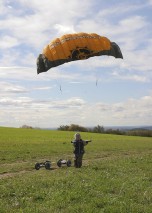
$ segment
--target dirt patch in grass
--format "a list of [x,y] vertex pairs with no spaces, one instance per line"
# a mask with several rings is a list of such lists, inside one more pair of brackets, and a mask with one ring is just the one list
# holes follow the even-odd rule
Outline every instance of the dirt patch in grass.
[[14,172],[11,173],[11,172],[6,173],[8,172],[0,174],[0,179],[8,178],[13,177],[17,175],[24,174],[28,172],[32,172],[32,170],[22,170],[24,171]]

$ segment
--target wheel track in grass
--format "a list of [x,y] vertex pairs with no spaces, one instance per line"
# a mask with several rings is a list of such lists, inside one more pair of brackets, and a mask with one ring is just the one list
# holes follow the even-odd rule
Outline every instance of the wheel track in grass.
[[[151,151],[149,152],[144,152],[140,153],[136,152],[126,152],[120,153],[116,155],[113,154],[115,153],[111,153],[103,154],[103,155],[99,157],[98,155],[91,158],[89,160],[84,158],[83,163],[84,166],[89,166],[91,161],[97,162],[101,160],[112,160],[122,158],[120,157],[126,158],[135,157],[146,154],[150,154],[151,152]],[[23,168],[22,164],[23,165],[24,163],[27,168],[26,164],[32,165],[30,168],[29,166],[26,170],[25,168],[18,171],[14,171],[10,172],[11,171],[5,172],[0,173],[0,180],[2,179],[14,177],[18,175],[21,175],[27,173],[34,173],[36,172],[35,167],[35,163],[37,162],[25,161],[19,161],[17,162],[16,162],[0,164],[0,166],[16,166],[21,165]],[[50,169],[50,171],[52,171],[58,169],[59,169],[56,164],[57,161],[54,158],[53,161],[50,162],[54,164],[53,165]],[[46,160],[46,158],[44,159],[37,160],[40,162],[45,162]]]
[[[32,173],[34,174],[36,172],[35,168],[31,168],[33,169],[22,170],[14,172],[5,172],[0,174],[0,180],[7,178],[9,178],[21,175],[23,174]],[[56,166],[56,168],[54,167],[49,170],[52,171],[58,169]]]
[[11,172],[5,172],[1,174],[0,175],[0,179],[9,178],[22,174],[24,174],[28,172],[31,172],[33,170],[21,170],[23,171]]
[[[10,167],[8,166],[12,167],[12,170],[14,170],[13,166],[20,166],[24,167],[22,166],[24,163],[26,168],[27,166],[28,164],[32,166],[30,167],[27,168],[28,169],[23,169],[16,171],[18,170],[14,171],[10,172],[11,171],[5,172],[5,171],[0,173],[0,180],[2,179],[9,178],[19,175],[21,175],[27,173],[32,173],[36,172],[35,167],[35,163],[37,162],[32,162],[31,164],[31,161],[20,161],[16,162],[8,163],[0,164],[1,168],[2,166],[7,167],[5,166]],[[53,167],[50,168],[50,172],[51,171],[58,169],[57,165],[55,160],[50,162],[53,163]],[[40,162],[44,162],[46,161],[46,157],[45,159],[41,159],[37,160]]]
[[[36,172],[35,167],[35,163],[27,162],[23,161],[22,163],[21,161],[19,162],[17,164],[17,162],[10,164],[12,163],[9,163],[1,164],[2,167],[2,165],[5,166],[3,165],[7,166],[11,166],[15,165],[16,166],[20,164],[26,163],[26,164],[30,163],[31,164],[33,165],[32,166],[26,169],[23,169],[16,171],[9,172],[11,171],[5,172],[5,171],[1,173],[0,174],[0,180],[2,179],[9,178],[19,175],[21,175],[27,173],[32,173],[34,174]],[[57,169],[57,167],[52,166],[54,167],[50,168],[51,171]],[[54,161],[53,163],[55,163]]]
[[[29,173],[33,173],[33,175],[36,171],[37,173],[37,170],[35,170],[35,165],[34,163],[32,168],[30,168],[26,169],[17,171],[9,172],[4,172],[0,173],[0,180],[2,179],[9,178],[24,174],[27,173],[25,174]],[[59,169],[61,168],[57,167],[56,162],[52,162],[53,164],[53,166],[49,169],[51,172],[57,170],[55,169]],[[10,165],[10,166],[14,165],[18,165],[18,163],[14,162],[16,163],[9,164],[11,163],[6,164],[6,163],[2,165],[8,165],[6,166]],[[84,160],[84,164],[85,166],[87,165],[89,161],[88,160]],[[21,162],[20,163],[21,165]]]

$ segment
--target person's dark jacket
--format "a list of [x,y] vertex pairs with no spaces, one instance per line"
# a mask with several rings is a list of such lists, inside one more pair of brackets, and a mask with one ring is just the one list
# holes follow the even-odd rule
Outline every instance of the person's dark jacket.
[[76,141],[77,140],[73,141],[74,148],[75,146],[74,153],[75,154],[84,154],[85,153],[84,146],[87,144],[85,140],[84,142],[81,138],[80,140]]

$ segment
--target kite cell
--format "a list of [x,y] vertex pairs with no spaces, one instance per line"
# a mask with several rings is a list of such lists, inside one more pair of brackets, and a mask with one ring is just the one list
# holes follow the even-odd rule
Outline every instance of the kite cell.
[[66,34],[59,38],[52,40],[49,44],[44,47],[42,54],[39,55],[37,59],[37,72],[38,74],[44,72],[45,72],[54,67],[56,67],[65,63],[74,61],[79,60],[84,60],[94,56],[101,56],[103,55],[112,56],[116,58],[123,58],[121,51],[118,45],[114,42],[112,42],[107,38],[94,33],[89,34],[87,33],[78,33],[76,34]]

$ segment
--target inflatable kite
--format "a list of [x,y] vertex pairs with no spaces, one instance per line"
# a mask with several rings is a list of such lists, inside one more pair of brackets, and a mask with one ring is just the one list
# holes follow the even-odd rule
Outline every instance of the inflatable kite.
[[37,73],[45,72],[52,68],[63,64],[68,62],[87,59],[94,56],[103,56],[101,55],[113,56],[116,58],[123,58],[121,51],[118,45],[114,42],[112,42],[107,38],[94,33],[89,34],[85,33],[78,33],[76,34],[66,34],[59,38],[57,38],[52,41],[43,49],[43,53],[38,56],[37,61]]

